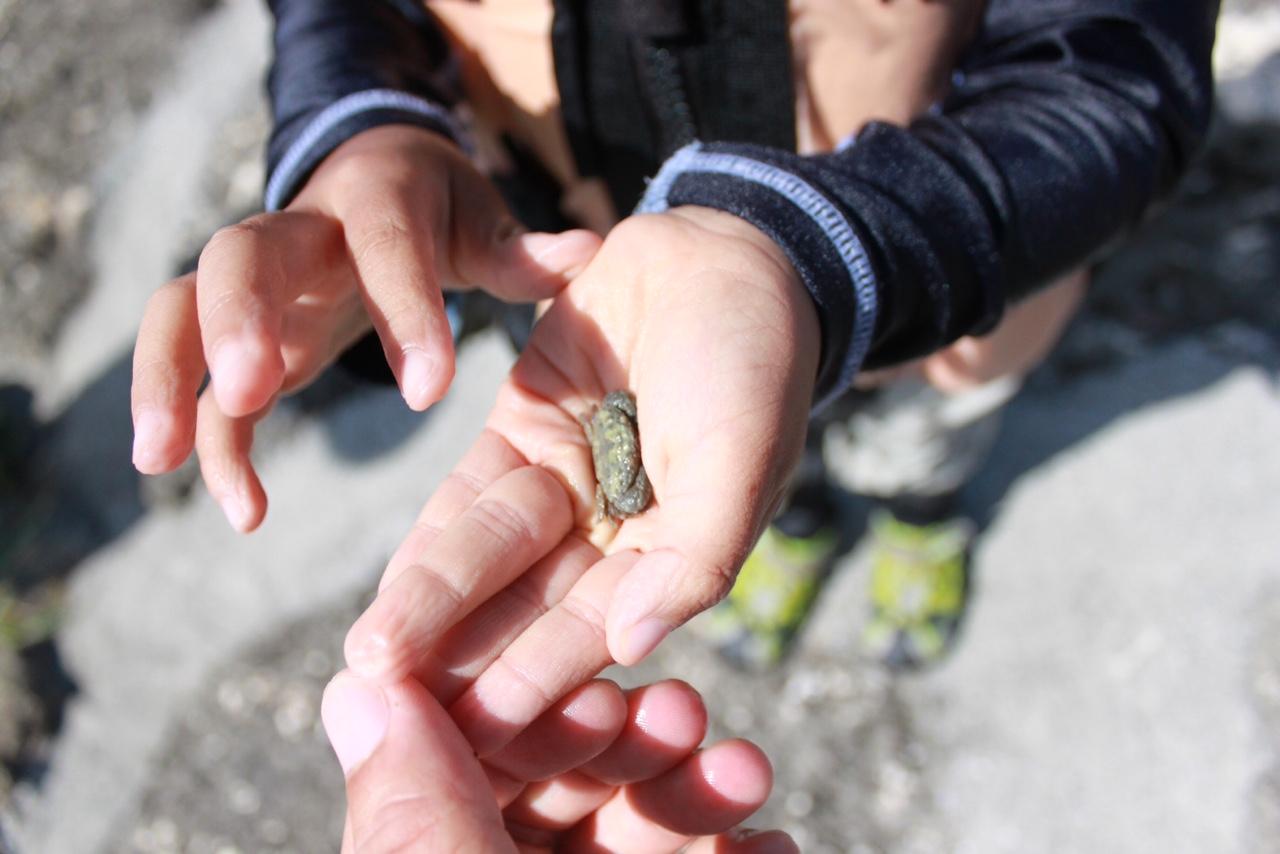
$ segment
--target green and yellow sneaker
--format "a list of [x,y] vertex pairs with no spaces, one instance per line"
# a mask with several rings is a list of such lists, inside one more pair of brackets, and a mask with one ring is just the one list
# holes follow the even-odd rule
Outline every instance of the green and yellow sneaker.
[[872,614],[863,636],[869,651],[894,670],[922,667],[940,660],[952,647],[967,602],[970,547],[974,528],[967,519],[954,519],[923,526],[908,524],[881,510],[872,516],[870,528],[873,537],[870,588]]
[[745,562],[727,599],[692,623],[694,630],[733,664],[748,670],[763,670],[775,665],[785,657],[798,630],[803,624],[837,554],[840,538],[835,527],[824,527],[809,536],[793,537],[785,535],[775,527],[769,527]]

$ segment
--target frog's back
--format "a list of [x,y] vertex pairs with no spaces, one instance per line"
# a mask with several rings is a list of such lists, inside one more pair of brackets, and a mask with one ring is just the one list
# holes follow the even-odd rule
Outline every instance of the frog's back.
[[603,487],[607,497],[613,499],[628,489],[634,481],[639,465],[639,451],[633,425],[625,414],[610,407],[601,407],[593,419],[593,443],[592,454],[598,480]]

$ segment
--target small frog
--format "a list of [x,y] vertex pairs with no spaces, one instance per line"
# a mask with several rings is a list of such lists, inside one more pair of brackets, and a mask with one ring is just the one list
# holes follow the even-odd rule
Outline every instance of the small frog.
[[596,524],[607,517],[618,520],[639,514],[646,508],[652,498],[652,489],[641,462],[635,399],[628,391],[618,390],[609,393],[588,419],[583,419],[583,426],[590,445],[597,482],[595,520]]

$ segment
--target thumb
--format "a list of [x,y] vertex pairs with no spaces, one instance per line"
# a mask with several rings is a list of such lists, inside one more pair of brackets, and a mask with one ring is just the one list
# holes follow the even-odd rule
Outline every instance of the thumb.
[[602,244],[602,239],[593,232],[581,228],[558,233],[526,232],[512,220],[506,226],[481,248],[475,248],[467,255],[454,259],[463,287],[475,287],[507,302],[530,302],[553,297],[586,268]]
[[326,687],[321,708],[322,720],[346,777],[350,848],[362,854],[406,850],[452,850],[515,851],[504,827],[489,782],[467,743],[448,715],[418,682],[411,680],[381,687],[343,670]]
[[450,288],[481,288],[494,296],[510,302],[530,302],[554,296],[586,267],[602,245],[602,238],[587,229],[576,229],[558,233],[530,233],[512,217],[498,192],[487,179],[467,173],[455,176],[449,258],[451,263]]
[[574,229],[558,233],[545,233],[541,232],[518,234],[508,239],[495,254],[497,268],[489,281],[493,282],[490,292],[502,299],[520,301],[548,298],[554,296],[585,269],[602,245],[602,237],[587,229]]
[[[730,450],[744,445],[726,441],[687,456],[668,482],[660,505],[649,513],[655,514],[651,549],[625,574],[614,591],[606,621],[607,642],[611,655],[622,665],[633,665],[648,655],[670,632],[726,596],[743,561],[779,503],[786,480],[783,466],[766,464],[767,453],[736,456]],[[726,495],[726,483],[735,486],[734,494]]]

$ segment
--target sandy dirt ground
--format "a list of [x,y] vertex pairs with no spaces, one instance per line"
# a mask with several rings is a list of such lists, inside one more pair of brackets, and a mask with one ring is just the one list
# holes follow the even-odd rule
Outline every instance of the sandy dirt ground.
[[[391,394],[333,376],[271,417],[259,452],[275,501],[267,527],[248,539],[230,535],[189,469],[145,484],[128,468],[128,355],[142,303],[154,287],[183,268],[211,231],[255,209],[261,186],[267,20],[251,0],[0,2],[0,761],[0,848],[27,852],[335,851],[341,820],[341,780],[317,721],[319,691],[340,662],[339,642],[418,506],[477,429],[512,354],[499,335],[481,335],[465,347],[452,399],[426,418],[411,416]],[[981,525],[976,603],[957,654],[934,672],[894,678],[858,652],[867,558],[860,545],[843,558],[794,657],[776,673],[748,677],[727,667],[690,636],[677,635],[623,683],[674,674],[695,684],[713,703],[713,733],[755,737],[776,761],[777,792],[753,825],[787,827],[807,851],[900,852],[968,851],[1280,851],[1280,448],[1280,289],[1280,3],[1229,2],[1220,34],[1220,113],[1211,146],[1173,203],[1100,269],[1083,313],[1010,411],[996,458],[966,493],[966,507]],[[866,509],[851,498],[846,520],[855,543]]]

